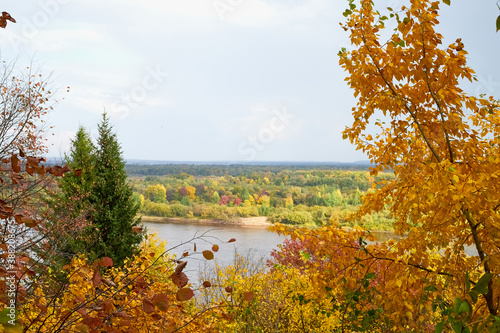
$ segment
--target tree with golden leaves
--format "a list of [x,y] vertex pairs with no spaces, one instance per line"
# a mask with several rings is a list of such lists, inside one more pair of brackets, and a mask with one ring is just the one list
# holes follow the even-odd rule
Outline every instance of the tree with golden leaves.
[[[373,189],[363,199],[363,204],[353,219],[388,208],[395,219],[394,231],[402,240],[370,245],[365,243],[366,234],[361,231],[351,234],[332,228],[324,228],[314,231],[288,229],[277,225],[274,230],[291,234],[293,238],[308,239],[319,246],[314,255],[318,260],[309,264],[308,271],[322,272],[316,282],[323,290],[334,294],[345,320],[341,331],[371,328],[375,331],[429,331],[479,332],[500,330],[500,181],[500,107],[496,99],[469,95],[460,86],[460,81],[474,81],[474,71],[467,66],[467,53],[461,39],[447,46],[442,46],[443,36],[437,32],[439,1],[411,0],[409,4],[396,11],[389,7],[387,16],[378,12],[373,1],[361,0],[359,7],[351,0],[345,14],[347,21],[341,27],[350,34],[353,50],[342,49],[339,53],[340,65],[348,74],[346,80],[358,101],[352,111],[354,122],[343,131],[344,139],[348,139],[367,155],[374,166],[371,170],[372,177],[385,170],[393,170],[397,178],[373,184]],[[352,302],[352,296],[361,291],[363,297],[363,302]]]

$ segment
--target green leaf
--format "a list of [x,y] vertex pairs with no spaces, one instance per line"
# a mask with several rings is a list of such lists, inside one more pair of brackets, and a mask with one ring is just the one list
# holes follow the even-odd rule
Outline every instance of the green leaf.
[[487,286],[493,275],[492,273],[485,273],[483,275],[472,289],[472,290],[476,291],[481,294],[485,294],[488,292],[488,288]]
[[463,331],[463,326],[461,322],[460,321],[456,321],[456,322],[451,323],[451,326],[454,332],[457,333],[462,333]]
[[441,333],[443,331],[445,324],[445,322],[440,322],[442,323],[438,323],[435,327],[435,333]]
[[343,16],[346,17],[352,14],[352,11],[348,9],[347,9],[343,12]]
[[462,301],[460,298],[456,297],[454,301],[453,313],[456,315],[459,315],[460,305],[461,307]]
[[500,16],[498,16],[496,20],[496,31],[497,33],[500,29]]
[[444,3],[448,5],[450,5],[450,0],[443,0],[443,4]]
[[410,19],[407,17],[406,16],[403,20],[403,23],[406,24],[410,22]]
[[458,314],[467,313],[469,313],[471,309],[470,308],[467,302],[463,301],[460,305],[459,309],[458,310]]
[[469,295],[474,303],[476,303],[478,299],[479,293],[476,291],[472,290],[468,292]]

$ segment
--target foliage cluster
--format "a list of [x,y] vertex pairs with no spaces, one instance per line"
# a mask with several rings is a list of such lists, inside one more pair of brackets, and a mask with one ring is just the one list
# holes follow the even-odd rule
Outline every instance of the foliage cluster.
[[[356,210],[366,192],[372,185],[385,180],[393,179],[393,173],[384,173],[372,178],[367,171],[343,170],[284,170],[277,172],[252,171],[255,166],[245,166],[249,176],[193,176],[185,173],[166,176],[133,177],[133,188],[141,203],[141,214],[164,217],[187,217],[217,219],[236,219],[240,217],[261,216],[268,216],[270,221],[298,225],[327,225],[333,223],[351,227],[360,224],[373,229],[390,229],[392,221],[387,213],[378,214],[355,221],[348,220],[348,216]],[[215,173],[218,166],[211,166]]]

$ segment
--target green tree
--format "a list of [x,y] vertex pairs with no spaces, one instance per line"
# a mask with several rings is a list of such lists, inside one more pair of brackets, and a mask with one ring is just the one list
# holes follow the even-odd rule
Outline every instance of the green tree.
[[95,148],[89,135],[85,128],[80,126],[75,137],[71,142],[70,152],[64,157],[71,171],[57,179],[57,189],[48,191],[45,201],[48,207],[44,234],[55,254],[52,265],[55,270],[70,262],[74,255],[81,253],[89,253],[94,246],[97,239],[95,229],[91,222],[91,217],[93,213],[92,197],[91,192],[94,180]]
[[75,201],[71,199],[78,198],[73,205],[73,216],[77,215],[88,209],[89,205],[90,195],[92,189],[94,178],[93,170],[95,163],[95,147],[91,139],[90,135],[83,126],[80,126],[77,132],[74,140],[71,140],[71,150],[65,157],[66,162],[72,170],[59,180],[59,187],[61,191],[61,198],[66,202]]
[[127,178],[125,170],[125,163],[122,157],[122,152],[116,134],[112,132],[112,127],[105,112],[101,123],[98,127],[99,135],[97,143],[96,160],[94,169],[95,179],[92,191],[92,198],[94,206],[93,222],[99,232],[99,241],[94,251],[97,257],[109,256],[115,263],[122,263],[127,257],[131,257],[137,250],[138,246],[142,240],[143,234],[135,231],[141,219],[135,217],[139,209],[139,202],[133,199],[131,186],[127,182]]
[[158,185],[149,185],[146,189],[144,194],[150,201],[160,203],[166,203],[166,187],[160,184],[156,184]]
[[220,196],[218,192],[216,191],[215,190],[212,196],[212,202],[215,204],[219,204]]
[[340,190],[338,189],[339,190],[334,191],[331,193],[327,194],[325,201],[326,205],[331,207],[336,206],[341,206],[343,201],[343,196]]

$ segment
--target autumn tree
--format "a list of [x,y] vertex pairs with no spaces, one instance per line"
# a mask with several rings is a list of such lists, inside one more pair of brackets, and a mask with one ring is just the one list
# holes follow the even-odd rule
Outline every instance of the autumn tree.
[[33,284],[34,268],[43,259],[34,255],[34,247],[45,242],[43,233],[37,232],[43,228],[43,220],[40,208],[40,197],[43,187],[50,183],[52,175],[61,176],[70,169],[66,167],[44,165],[45,159],[40,156],[46,149],[45,140],[42,135],[44,128],[44,116],[51,110],[54,103],[47,78],[27,67],[24,72],[16,72],[15,63],[8,64],[4,61],[0,65],[0,184],[0,290],[1,314],[0,331],[19,331],[20,327],[15,316],[9,323],[3,322],[7,314],[11,315],[18,306],[25,299],[30,288]]
[[[473,81],[474,71],[467,66],[465,46],[459,39],[447,47],[441,47],[443,36],[434,30],[438,22],[439,2],[414,0],[399,13],[388,9],[396,27],[388,41],[380,40],[388,18],[375,11],[372,2],[363,0],[359,9],[351,8],[344,29],[349,31],[354,51],[340,51],[340,64],[349,74],[347,81],[358,100],[357,106],[352,109],[354,123],[344,131],[344,136],[366,153],[375,166],[370,173],[375,176],[384,169],[393,169],[397,179],[382,183],[380,188],[366,195],[358,216],[381,210],[387,205],[396,219],[394,230],[405,238],[394,246],[409,266],[418,267],[436,278],[440,276],[457,286],[476,285],[481,277],[489,282],[483,288],[478,288],[479,298],[470,294],[452,295],[472,304],[468,311],[475,320],[498,315],[499,301],[498,297],[500,268],[499,233],[500,183],[495,180],[500,174],[500,108],[493,98],[487,99],[469,95],[459,87],[460,80]],[[367,130],[373,119],[383,115],[386,121],[377,120],[372,123],[380,129],[374,133]],[[474,247],[476,255],[470,256],[463,251],[466,246]],[[431,256],[438,251],[443,254],[440,258]]]
[[97,142],[96,162],[94,168],[94,184],[92,188],[92,200],[94,207],[92,221],[99,233],[99,240],[93,252],[99,257],[109,256],[115,262],[119,264],[136,253],[137,247],[142,239],[142,234],[134,231],[134,227],[138,226],[140,219],[136,217],[139,207],[139,203],[133,199],[131,186],[127,182],[127,176],[125,170],[125,163],[122,157],[122,152],[115,133],[114,134],[107,115],[105,112],[98,127],[99,136]]
[[146,199],[147,198],[151,201],[159,203],[165,203],[166,201],[166,187],[160,184],[156,184],[158,185],[149,185],[146,189],[144,195],[145,193]]
[[[377,181],[363,199],[363,204],[353,218],[359,218],[388,208],[395,220],[394,229],[401,240],[369,245],[365,241],[367,234],[359,230],[350,234],[332,227],[315,230],[291,230],[282,226],[275,226],[274,230],[283,231],[298,239],[307,239],[320,247],[313,255],[318,258],[330,258],[320,264],[310,263],[309,275],[321,274],[316,280],[319,286],[332,295],[342,310],[342,331],[371,327],[376,331],[413,331],[496,332],[500,329],[498,311],[500,304],[500,251],[499,247],[500,209],[500,106],[494,99],[469,95],[460,86],[461,80],[474,81],[474,71],[468,67],[465,46],[460,39],[447,46],[442,46],[443,36],[436,31],[440,1],[414,0],[399,10],[387,9],[387,14],[378,12],[373,1],[361,0],[359,7],[352,1],[344,14],[348,21],[341,26],[349,32],[353,50],[342,49],[339,53],[340,65],[349,74],[346,79],[359,103],[352,108],[353,122],[342,134],[368,156],[374,165],[370,172],[374,177],[385,170],[393,170],[397,178]],[[353,296],[364,301],[352,302]]]

